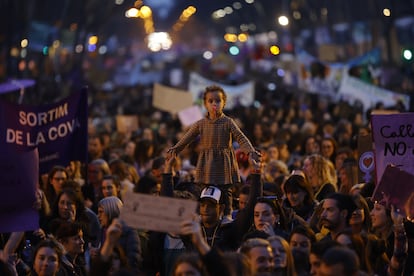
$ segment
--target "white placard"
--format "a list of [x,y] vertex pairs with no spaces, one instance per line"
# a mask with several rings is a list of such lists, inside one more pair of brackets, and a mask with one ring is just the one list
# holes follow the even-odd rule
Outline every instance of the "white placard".
[[139,229],[163,232],[180,233],[181,226],[181,222],[188,219],[192,219],[193,215],[195,214],[198,203],[193,200],[172,198],[170,197],[162,197],[137,193],[127,193],[124,198],[124,205],[122,209],[120,218],[126,222],[131,227]]

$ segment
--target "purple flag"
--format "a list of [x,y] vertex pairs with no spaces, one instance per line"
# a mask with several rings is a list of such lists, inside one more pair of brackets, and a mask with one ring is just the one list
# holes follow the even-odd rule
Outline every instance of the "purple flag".
[[63,100],[53,104],[38,106],[18,105],[5,102],[0,102],[0,147],[11,146],[17,151],[26,151],[30,149],[38,148],[39,154],[39,169],[41,174],[46,173],[55,165],[67,166],[71,160],[86,161],[87,153],[87,91],[84,90],[73,94],[67,98]]
[[0,173],[1,177],[0,186],[0,233],[4,233],[8,232],[34,230],[39,228],[39,224],[38,212],[34,207],[36,186],[39,178],[38,171],[38,154],[36,149],[25,151],[16,151],[12,146],[5,147],[4,144],[0,148]]

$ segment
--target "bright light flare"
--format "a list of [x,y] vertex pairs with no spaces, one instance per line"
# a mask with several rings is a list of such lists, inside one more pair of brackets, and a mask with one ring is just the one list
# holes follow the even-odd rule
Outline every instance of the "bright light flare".
[[170,49],[172,45],[172,41],[168,33],[164,32],[154,32],[148,35],[148,43],[147,45],[150,50],[154,52],[157,52],[162,50],[166,50]]

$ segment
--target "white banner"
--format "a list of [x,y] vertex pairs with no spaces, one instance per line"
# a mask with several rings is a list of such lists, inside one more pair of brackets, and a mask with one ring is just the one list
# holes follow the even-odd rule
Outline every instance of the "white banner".
[[362,102],[365,112],[370,108],[374,107],[376,103],[381,102],[387,107],[395,106],[398,101],[402,101],[407,111],[409,108],[410,97],[407,95],[396,93],[367,83],[363,81],[345,74],[344,73],[342,80],[341,85],[338,92],[338,96],[344,100],[350,102],[351,104],[357,100]]
[[239,105],[247,107],[252,105],[254,102],[254,82],[252,81],[239,85],[233,85],[235,86],[221,84],[205,78],[196,73],[191,73],[190,76],[188,88],[193,96],[193,101],[203,106],[203,101],[202,96],[204,91],[207,86],[214,85],[218,85],[223,88],[227,95],[227,101],[225,109],[232,109],[234,106]]

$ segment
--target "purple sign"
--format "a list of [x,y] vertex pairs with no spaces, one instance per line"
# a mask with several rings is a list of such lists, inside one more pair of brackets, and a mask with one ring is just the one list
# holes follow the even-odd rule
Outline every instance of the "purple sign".
[[39,228],[39,223],[38,212],[34,207],[36,186],[39,178],[38,169],[38,154],[36,149],[25,151],[17,151],[12,147],[3,145],[0,149],[0,173],[1,177],[0,186],[0,233],[4,233],[8,232],[34,230]]
[[380,183],[380,181],[387,165],[393,165],[406,172],[414,175],[414,113],[401,113],[397,114],[378,115],[374,114],[371,118],[373,138],[375,149],[376,183]]
[[30,150],[37,148],[39,152],[39,169],[41,174],[46,173],[55,165],[67,166],[71,160],[86,161],[87,153],[87,93],[85,89],[84,91],[74,93],[69,97],[57,103],[39,106],[18,105],[5,102],[0,102],[0,147],[12,147],[18,152]]

